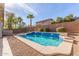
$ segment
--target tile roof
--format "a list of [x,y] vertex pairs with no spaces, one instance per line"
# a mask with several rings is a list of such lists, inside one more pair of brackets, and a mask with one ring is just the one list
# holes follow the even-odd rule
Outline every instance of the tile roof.
[[36,22],[37,23],[49,21],[50,21],[54,20],[51,18],[49,18],[47,19]]

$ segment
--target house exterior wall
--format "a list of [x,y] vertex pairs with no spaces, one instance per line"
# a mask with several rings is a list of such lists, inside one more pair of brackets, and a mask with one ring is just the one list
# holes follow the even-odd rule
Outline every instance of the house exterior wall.
[[67,32],[79,32],[79,20],[75,20],[77,21],[69,22],[61,23],[48,25],[48,26],[51,31],[55,31],[57,27],[62,27],[62,24],[65,29],[66,27]]
[[51,18],[47,18],[49,19],[46,19],[42,21],[36,22],[36,31],[38,31],[42,28],[44,27],[42,26],[47,26],[51,24],[51,21],[54,19]]
[[[72,22],[67,22],[54,24],[51,24],[45,25],[53,32],[57,31],[56,30],[56,28],[64,26],[62,27],[66,28],[67,32],[77,32],[78,34],[79,30],[79,19],[76,20]],[[46,26],[42,25],[40,25],[42,26],[37,28],[44,28]]]

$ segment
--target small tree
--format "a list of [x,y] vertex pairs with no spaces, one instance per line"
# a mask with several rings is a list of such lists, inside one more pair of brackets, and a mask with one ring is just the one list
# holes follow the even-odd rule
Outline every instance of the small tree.
[[71,14],[69,15],[64,17],[64,22],[69,22],[74,21],[74,19],[73,14]]
[[56,22],[54,20],[50,23],[52,24],[55,24]]
[[57,23],[61,23],[63,20],[63,18],[61,17],[57,17],[56,20]]
[[64,18],[64,22],[70,22],[71,20],[69,16],[67,16]]

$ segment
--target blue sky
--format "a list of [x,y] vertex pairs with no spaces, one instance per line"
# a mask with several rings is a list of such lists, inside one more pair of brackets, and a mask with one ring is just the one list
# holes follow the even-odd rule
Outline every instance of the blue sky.
[[56,17],[61,16],[59,17],[63,17],[66,16],[70,14],[74,14],[74,16],[79,16],[79,4],[75,3],[29,3],[23,4],[18,3],[14,4],[5,4],[5,11],[12,12],[18,17],[18,16],[22,17],[24,22],[28,25],[30,23],[29,20],[28,18],[27,20],[27,17],[28,13],[32,13],[35,17],[34,19],[33,17],[33,24],[34,26],[36,22],[39,21],[43,20],[47,18],[53,18],[55,21]]

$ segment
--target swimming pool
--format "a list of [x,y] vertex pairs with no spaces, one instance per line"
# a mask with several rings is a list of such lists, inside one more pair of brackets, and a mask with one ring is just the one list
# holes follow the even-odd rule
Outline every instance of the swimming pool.
[[21,37],[25,38],[27,41],[27,39],[31,41],[35,42],[41,45],[48,46],[58,46],[62,41],[63,43],[63,38],[59,36],[61,35],[57,33],[53,33],[43,32],[31,32],[31,33],[19,35]]

